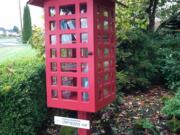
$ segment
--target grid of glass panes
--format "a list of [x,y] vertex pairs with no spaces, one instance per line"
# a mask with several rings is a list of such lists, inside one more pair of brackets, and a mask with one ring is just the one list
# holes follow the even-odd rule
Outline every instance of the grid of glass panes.
[[[48,12],[49,16],[48,25],[48,29],[46,29],[46,33],[48,33],[49,37],[49,43],[46,48],[47,59],[47,70],[49,70],[51,74],[47,74],[47,77],[50,77],[49,81],[47,82],[50,87],[50,94],[52,100],[57,100],[61,99],[65,101],[78,100],[84,102],[88,102],[90,97],[88,92],[89,88],[89,79],[88,75],[89,71],[89,65],[86,59],[88,58],[88,21],[86,13],[87,13],[87,3],[83,2],[82,4],[81,2],[77,4],[73,4],[63,5],[58,7],[54,6],[49,7]],[[77,59],[82,60],[81,62],[77,61]],[[79,18],[76,18],[78,14]],[[77,6],[79,8],[77,11]]]
[[112,95],[113,97],[115,94],[116,85],[115,78],[115,71],[116,60],[115,55],[116,57],[115,46],[115,24],[114,11],[114,7],[109,5],[105,6],[101,6],[104,4],[97,4],[96,9],[96,31],[97,35],[95,40],[97,41],[96,44],[96,48],[95,48],[97,56],[96,57],[97,66],[96,72],[97,70],[97,81],[96,85],[97,91],[97,95],[98,95],[96,99],[100,102],[103,102],[109,98],[110,100]]

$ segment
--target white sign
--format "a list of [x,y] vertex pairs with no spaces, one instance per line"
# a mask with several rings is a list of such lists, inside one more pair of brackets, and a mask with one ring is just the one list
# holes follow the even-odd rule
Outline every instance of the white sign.
[[77,128],[90,129],[90,122],[91,121],[78,119],[68,118],[56,116],[54,116],[54,123],[57,125],[68,126]]

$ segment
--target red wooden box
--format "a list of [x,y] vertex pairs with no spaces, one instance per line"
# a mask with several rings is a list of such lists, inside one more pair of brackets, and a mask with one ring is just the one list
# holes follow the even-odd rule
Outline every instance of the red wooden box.
[[30,0],[29,3],[33,5],[44,7],[45,13],[45,32],[46,54],[47,101],[48,107],[58,108],[88,112],[96,112],[110,103],[115,99],[116,81],[115,72],[116,74],[115,64],[116,66],[115,47],[116,43],[115,36],[115,3],[111,0]]

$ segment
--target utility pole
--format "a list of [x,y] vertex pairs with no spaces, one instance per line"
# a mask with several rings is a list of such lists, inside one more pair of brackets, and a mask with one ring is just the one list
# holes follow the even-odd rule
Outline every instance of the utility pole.
[[19,4],[19,11],[20,23],[20,29],[21,33],[23,28],[22,27],[22,19],[21,6],[21,2],[22,1],[18,0]]

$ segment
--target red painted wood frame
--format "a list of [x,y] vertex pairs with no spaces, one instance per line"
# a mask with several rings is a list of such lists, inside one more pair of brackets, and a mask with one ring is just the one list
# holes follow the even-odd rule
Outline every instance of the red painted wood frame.
[[115,37],[115,4],[109,0],[105,1],[101,0],[48,0],[44,2],[45,16],[45,31],[46,53],[46,69],[47,91],[47,101],[48,107],[88,112],[96,112],[110,103],[115,99],[116,82],[115,73],[116,58],[115,57],[115,46],[116,42]]

